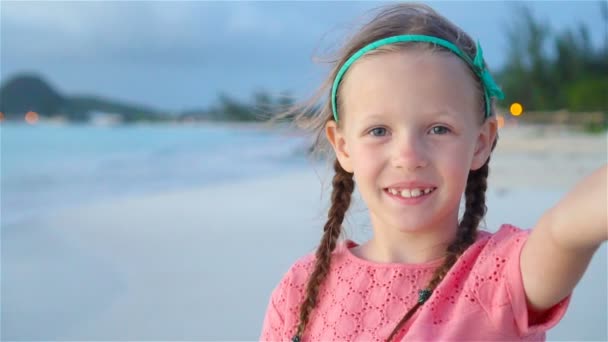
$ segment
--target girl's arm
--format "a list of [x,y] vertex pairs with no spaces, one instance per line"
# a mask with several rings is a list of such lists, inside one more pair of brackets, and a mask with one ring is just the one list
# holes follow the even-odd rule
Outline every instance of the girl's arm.
[[550,308],[559,302],[571,292],[582,276],[588,265],[594,253],[602,243],[608,239],[608,210],[607,187],[608,169],[605,165],[576,185],[558,204],[543,215],[531,233],[522,250],[520,262],[524,288],[529,306],[532,310],[537,312]]

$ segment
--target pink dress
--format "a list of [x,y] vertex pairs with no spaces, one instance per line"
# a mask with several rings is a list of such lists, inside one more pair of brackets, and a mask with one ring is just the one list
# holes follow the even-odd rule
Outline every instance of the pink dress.
[[[497,233],[479,232],[477,241],[461,256],[428,300],[410,319],[399,332],[395,341],[528,341],[545,339],[545,331],[557,324],[563,316],[570,301],[570,294],[540,317],[529,320],[519,263],[519,254],[530,232],[510,225],[503,225]],[[317,305],[313,312],[301,341],[385,341],[400,319],[418,300],[418,290],[424,288],[432,276],[433,271],[442,264],[442,259],[422,264],[377,263],[358,258],[349,249],[357,245],[353,241],[347,240],[337,246],[333,256],[329,275],[320,289]],[[306,282],[314,264],[314,253],[310,253],[296,261],[272,292],[265,317],[260,341],[286,341],[291,339],[295,333],[299,315],[299,307],[305,291]]]

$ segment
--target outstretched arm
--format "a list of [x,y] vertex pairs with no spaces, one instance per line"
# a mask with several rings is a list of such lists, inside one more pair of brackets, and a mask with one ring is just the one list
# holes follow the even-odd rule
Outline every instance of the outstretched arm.
[[608,199],[607,189],[608,167],[604,166],[580,182],[555,206],[543,215],[531,233],[522,250],[520,261],[523,283],[529,306],[533,311],[541,311],[549,308],[558,303],[572,291],[584,273],[594,253],[602,243],[608,239]]

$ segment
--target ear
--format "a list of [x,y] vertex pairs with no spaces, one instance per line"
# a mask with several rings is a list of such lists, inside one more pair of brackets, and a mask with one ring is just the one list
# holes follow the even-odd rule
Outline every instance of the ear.
[[346,141],[343,132],[338,128],[337,123],[333,120],[331,120],[326,123],[325,128],[325,132],[328,140],[331,144],[338,160],[342,168],[349,173],[353,173],[352,162]]
[[492,151],[492,146],[496,138],[497,132],[497,122],[494,116],[485,120],[485,122],[483,123],[478,135],[474,154],[471,166],[471,170],[476,170],[482,167],[485,163],[489,157]]

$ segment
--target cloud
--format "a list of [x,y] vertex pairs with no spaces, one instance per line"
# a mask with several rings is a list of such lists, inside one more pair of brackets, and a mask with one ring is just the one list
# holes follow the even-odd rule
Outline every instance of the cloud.
[[[242,89],[244,93],[257,86],[279,89],[298,89],[308,85],[303,84],[318,68],[312,65],[311,59],[316,56],[327,57],[364,18],[370,18],[365,12],[382,4],[377,2],[245,2],[170,1],[1,1],[0,30],[1,76],[5,77],[24,70],[41,72],[68,92],[102,92],[111,96],[138,97],[147,102],[149,96],[158,101],[177,103],[193,102],[198,97],[203,82],[211,94],[220,89]],[[507,5],[501,2],[459,2],[438,2],[430,4],[482,42],[489,64],[497,69],[505,60],[504,30],[510,19]],[[595,3],[532,2],[527,4],[555,24],[564,27],[584,18],[592,27],[593,40],[603,40],[603,31],[595,29],[600,22]],[[165,89],[152,94],[151,84],[157,87],[188,83],[195,90],[181,89],[170,97],[160,96],[169,92]]]
[[277,37],[280,33],[286,29],[284,22],[278,19],[276,15],[270,15],[269,12],[264,12],[260,9],[255,7],[254,3],[244,2],[237,2],[235,6],[234,10],[230,13],[226,22],[227,34],[234,35],[248,34],[246,35],[257,34],[264,36]]
[[103,62],[141,64],[194,64],[223,61],[232,61],[252,54],[263,55],[279,50],[282,55],[309,52],[328,29],[328,22],[339,22],[340,16],[347,16],[362,6],[357,4],[311,3],[187,2],[128,1],[120,2],[27,2],[3,2],[1,26],[3,58],[9,63],[16,60],[23,62],[45,60],[56,63],[62,62],[91,63]]
[[201,38],[195,36],[197,22],[193,16],[190,2],[175,6],[165,2],[129,2],[102,3],[100,2],[10,2],[3,4],[2,19],[3,38],[2,42],[5,57],[30,60],[43,57],[53,60],[85,60],[89,61],[137,57],[141,54],[155,56],[142,51],[146,49],[156,50],[167,47],[167,41],[174,47],[184,48]]

